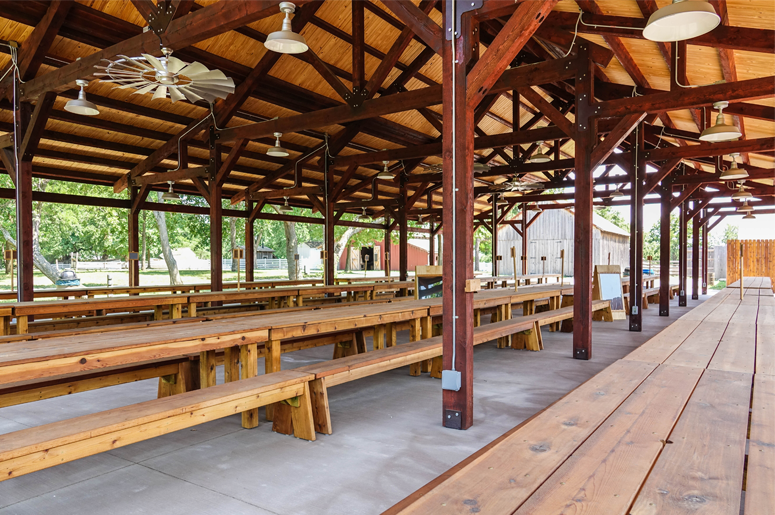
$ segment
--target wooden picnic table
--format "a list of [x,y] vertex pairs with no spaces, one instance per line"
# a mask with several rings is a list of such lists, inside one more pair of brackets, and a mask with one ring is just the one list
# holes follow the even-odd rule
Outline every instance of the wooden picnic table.
[[775,420],[773,405],[775,398],[775,299],[772,294],[760,295],[752,288],[741,301],[737,291],[727,288],[688,313],[647,342],[541,412],[524,422],[390,509],[382,515],[468,513],[472,511],[494,515],[580,512],[642,515],[661,513],[717,513],[755,515],[775,512]]

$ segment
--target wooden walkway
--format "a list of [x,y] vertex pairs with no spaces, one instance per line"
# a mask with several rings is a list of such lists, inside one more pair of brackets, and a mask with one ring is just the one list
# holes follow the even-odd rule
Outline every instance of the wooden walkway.
[[388,510],[385,514],[548,514],[571,513],[623,515],[711,513],[757,515],[775,513],[775,302],[771,291],[751,283],[740,301],[739,290],[725,289],[662,331],[625,358],[619,360],[569,394]]

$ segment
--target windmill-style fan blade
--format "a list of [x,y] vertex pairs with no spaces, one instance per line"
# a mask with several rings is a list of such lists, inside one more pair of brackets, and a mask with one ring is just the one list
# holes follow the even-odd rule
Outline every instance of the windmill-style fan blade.
[[145,70],[152,70],[153,68],[143,63],[124,55],[119,55],[120,58],[125,59],[125,60],[133,65]]
[[218,98],[217,94],[217,90],[213,90],[204,88],[198,88],[193,85],[191,85],[187,88],[192,91],[196,94],[200,96],[209,102],[214,102]]
[[183,94],[178,91],[178,88],[169,88],[169,92],[172,103],[174,103],[179,100],[184,100],[185,98]]
[[205,100],[193,92],[187,87],[176,88],[177,90],[184,95],[188,101],[194,103],[200,100]]
[[170,56],[167,61],[168,69],[171,73],[177,73],[186,66],[186,63],[175,57]]
[[184,75],[190,78],[191,77],[200,74],[205,73],[209,71],[205,66],[197,62],[194,62],[178,72],[179,75]]
[[155,57],[149,54],[142,54],[142,55],[156,70],[160,71],[164,71],[164,68],[161,62]]
[[234,92],[234,88],[215,85],[201,85],[197,82],[189,85],[188,87],[192,87],[200,91],[210,92],[214,94],[220,93],[224,93],[224,96]]
[[186,75],[193,80],[197,81],[204,80],[226,80],[228,79],[220,70],[216,70],[208,71],[210,70],[199,73],[187,73]]
[[149,92],[158,86],[160,85],[156,83],[152,83],[135,91],[133,94],[144,94]]
[[161,98],[166,98],[168,88],[165,86],[159,86],[152,98],[154,100]]
[[[145,81],[141,81],[143,82],[138,82],[125,84],[119,87],[118,89],[124,89],[141,86],[142,86],[148,83]],[[154,85],[156,85],[155,82]]]

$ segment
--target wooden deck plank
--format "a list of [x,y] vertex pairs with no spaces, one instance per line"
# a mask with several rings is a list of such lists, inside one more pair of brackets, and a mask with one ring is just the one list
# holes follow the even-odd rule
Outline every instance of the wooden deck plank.
[[702,322],[698,320],[678,320],[653,337],[626,356],[622,359],[649,362],[663,363],[692,333]]
[[626,514],[631,504],[661,451],[702,373],[702,369],[678,366],[660,365],[606,421],[573,454],[515,513],[536,515],[566,513],[604,513],[608,515]]
[[620,360],[611,365],[536,417],[516,432],[455,473],[446,481],[431,490],[421,499],[402,510],[401,514],[440,514],[471,513],[473,507],[486,514],[512,514],[515,508],[527,499],[568,457],[642,382],[656,368],[656,364]]
[[772,319],[773,323],[771,325],[757,324],[756,364],[756,373],[766,375],[775,376],[775,319]]
[[694,368],[706,368],[710,362],[722,338],[727,327],[727,322],[714,322],[705,322],[698,326],[670,356],[669,358],[665,360],[665,364],[687,366]]
[[753,396],[746,477],[745,515],[771,514],[775,512],[775,377],[757,374],[754,378]]
[[[727,327],[714,355],[708,366],[708,369],[723,370],[753,374],[754,370],[756,350],[756,335],[757,329],[755,323],[749,324],[730,323]],[[733,321],[737,319],[733,316]]]
[[669,439],[671,443],[666,446],[653,468],[631,510],[631,515],[673,514],[738,515],[740,511],[752,376],[748,374],[716,370],[706,370]]

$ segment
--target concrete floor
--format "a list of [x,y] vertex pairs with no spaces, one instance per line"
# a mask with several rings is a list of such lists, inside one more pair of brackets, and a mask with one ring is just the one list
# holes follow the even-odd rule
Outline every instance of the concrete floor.
[[[329,389],[334,434],[309,442],[271,432],[271,425],[264,421],[254,430],[242,430],[237,415],[0,483],[0,514],[66,515],[162,513],[166,515],[231,515],[378,514],[640,345],[704,298],[683,309],[671,304],[671,317],[658,317],[658,309],[644,310],[643,333],[629,333],[626,321],[593,324],[593,359],[585,362],[571,359],[571,334],[544,332],[544,352],[498,350],[493,343],[479,345],[475,351],[475,424],[465,432],[441,427],[441,382],[426,375],[411,378],[406,367]],[[0,409],[0,434],[156,398],[157,380],[152,380]],[[331,358],[331,346],[285,354],[281,357],[284,370]],[[408,341],[408,332],[399,333],[399,342]]]

